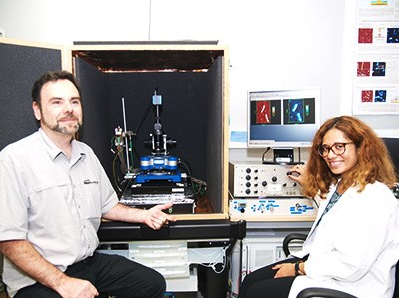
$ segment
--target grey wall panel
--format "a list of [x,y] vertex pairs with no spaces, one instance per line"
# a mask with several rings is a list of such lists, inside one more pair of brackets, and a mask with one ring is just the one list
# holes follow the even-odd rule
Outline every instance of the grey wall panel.
[[59,50],[7,44],[0,44],[0,127],[1,131],[0,138],[0,150],[4,148],[6,145],[30,134],[38,128],[32,109],[31,89],[34,81],[38,78],[45,72],[49,70],[59,70],[61,67],[61,50]]

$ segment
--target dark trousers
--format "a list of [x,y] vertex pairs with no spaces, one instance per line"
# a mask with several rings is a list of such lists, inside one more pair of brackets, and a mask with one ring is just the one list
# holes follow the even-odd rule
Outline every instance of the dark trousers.
[[256,297],[271,298],[287,298],[289,294],[291,286],[296,276],[278,278],[274,278],[276,271],[272,269],[276,264],[287,263],[295,263],[300,259],[294,258],[290,258],[261,268],[253,272],[246,276],[241,285],[239,290],[239,294],[238,298],[252,298]]
[[[97,288],[98,292],[108,294],[120,298],[159,298],[163,297],[166,289],[166,283],[164,278],[161,274],[154,270],[121,256],[96,253],[85,260],[69,266],[65,272],[68,276],[88,280]],[[17,298],[60,298],[61,296],[53,290],[39,283],[21,289],[15,296]]]

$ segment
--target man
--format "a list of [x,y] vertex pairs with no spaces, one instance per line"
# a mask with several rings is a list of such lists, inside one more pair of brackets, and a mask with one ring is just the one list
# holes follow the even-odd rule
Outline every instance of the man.
[[172,206],[172,204],[159,205],[147,210],[132,208],[118,203],[118,199],[99,161],[91,149],[85,144],[74,139],[74,135],[82,124],[81,91],[73,75],[65,71],[46,73],[34,83],[32,90],[34,116],[40,123],[39,131],[6,147],[0,154],[0,251],[5,255],[4,274],[4,281],[10,296],[19,298],[30,297],[48,298],[53,297],[73,298],[78,297],[95,297],[104,292],[123,298],[130,297],[162,297],[165,291],[165,280],[158,272],[122,257],[94,252],[99,243],[97,233],[102,217],[109,220],[143,223],[154,229],[160,229],[165,222],[176,220],[162,211]]

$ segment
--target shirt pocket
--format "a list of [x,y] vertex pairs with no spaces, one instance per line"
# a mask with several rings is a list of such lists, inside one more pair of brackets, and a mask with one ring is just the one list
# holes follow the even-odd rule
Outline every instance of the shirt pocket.
[[63,181],[54,181],[50,183],[40,183],[32,187],[29,196],[29,200],[30,204],[29,208],[29,212],[32,222],[33,220],[38,224],[43,223],[43,225],[51,223],[57,223],[77,215],[75,211],[75,203],[73,200],[73,186]]
[[88,178],[84,179],[82,183],[78,185],[75,191],[76,196],[78,201],[82,204],[84,211],[85,216],[86,214],[86,219],[90,221],[90,222],[97,231],[100,224],[102,214],[101,213],[101,208],[100,189],[99,180],[96,178]]

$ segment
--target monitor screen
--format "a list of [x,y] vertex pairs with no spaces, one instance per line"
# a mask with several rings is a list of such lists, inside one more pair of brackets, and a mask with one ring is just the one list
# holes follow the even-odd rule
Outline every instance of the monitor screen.
[[313,138],[320,125],[320,88],[313,88],[311,89],[277,90],[278,91],[252,91],[248,93],[248,147],[305,147],[310,146]]

